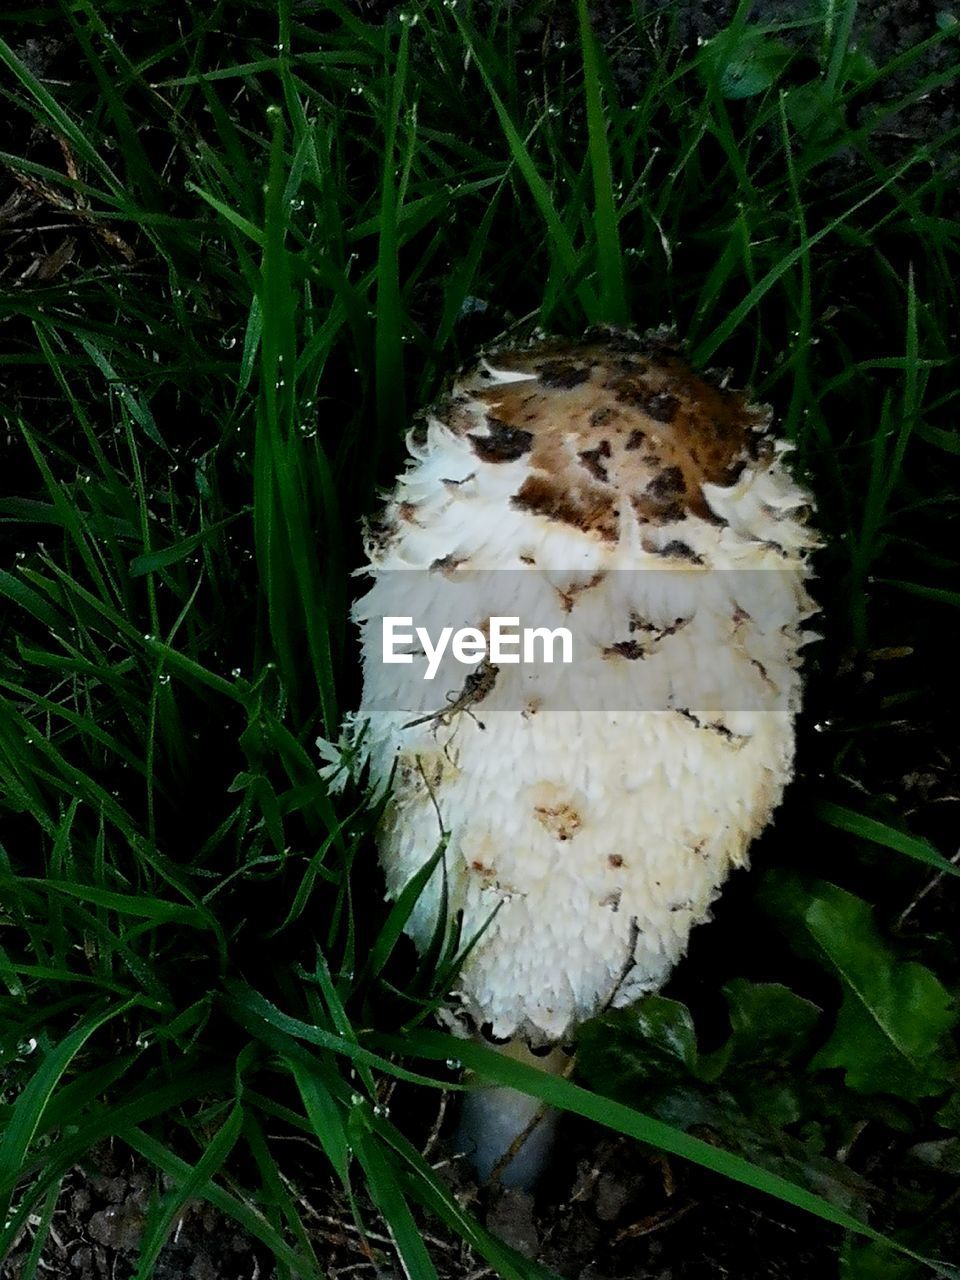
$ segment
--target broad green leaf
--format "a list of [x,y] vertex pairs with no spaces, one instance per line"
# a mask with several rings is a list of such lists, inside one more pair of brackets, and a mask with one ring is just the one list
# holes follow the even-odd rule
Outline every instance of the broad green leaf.
[[732,1030],[727,1049],[730,1067],[751,1064],[762,1066],[790,1061],[805,1050],[820,1015],[818,1007],[779,983],[756,983],[741,979],[734,979],[723,986]]
[[696,1074],[699,1061],[696,1033],[689,1010],[681,1003],[653,994],[626,1008],[612,1011],[584,1023],[577,1033],[578,1061],[581,1072],[600,1090],[614,1094],[635,1093],[649,1079]]
[[699,61],[701,72],[710,84],[716,87],[725,99],[735,100],[753,97],[772,87],[780,77],[793,57],[790,47],[752,26],[732,26],[706,42],[701,51]]
[[812,1064],[818,1068],[843,1068],[849,1086],[866,1093],[890,1093],[912,1099],[943,1092],[955,1059],[945,1037],[958,1021],[948,992],[929,969],[914,961],[902,959],[878,933],[871,908],[859,898],[827,882],[816,881],[808,885],[795,875],[770,876],[760,898],[786,921],[799,951],[816,956],[841,983],[843,998],[833,1033]]

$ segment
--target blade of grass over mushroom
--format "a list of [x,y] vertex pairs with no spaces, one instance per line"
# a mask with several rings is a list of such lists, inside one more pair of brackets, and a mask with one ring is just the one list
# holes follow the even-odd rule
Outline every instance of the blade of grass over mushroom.
[[578,1115],[753,1188],[862,1237],[881,1242],[947,1276],[960,1277],[960,1270],[926,1257],[867,1225],[828,1201],[742,1157],[723,1150],[655,1118],[587,1090],[571,1082],[512,1059],[474,1041],[462,1040],[441,1032],[418,1030],[402,1042],[391,1036],[372,1035],[369,1040],[386,1051],[398,1051],[402,1045],[415,1056],[439,1061],[455,1056],[484,1079],[519,1090],[551,1105]]

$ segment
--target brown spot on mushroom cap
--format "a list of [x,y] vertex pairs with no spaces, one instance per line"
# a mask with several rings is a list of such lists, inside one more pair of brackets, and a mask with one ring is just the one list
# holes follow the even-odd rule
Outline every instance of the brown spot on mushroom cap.
[[607,384],[618,401],[640,411],[647,417],[656,422],[666,424],[673,422],[679,407],[679,400],[667,391],[653,391],[640,375],[616,378]]
[[594,532],[608,540],[615,540],[619,531],[615,498],[596,485],[568,486],[562,477],[546,474],[528,476],[512,501],[515,506],[580,528],[586,532]]
[[632,660],[643,659],[647,651],[641,643],[633,638],[629,640],[620,641],[604,648],[603,657],[613,657],[617,656]]
[[604,581],[606,574],[602,571],[598,571],[585,580],[575,581],[562,588],[557,586],[556,591],[561,603],[561,607],[566,614],[571,612],[578,598],[581,594],[594,588]]
[[537,369],[540,383],[547,388],[569,390],[587,381],[590,375],[589,369],[563,360],[548,360],[540,364]]
[[448,576],[466,562],[465,558],[456,556],[452,553],[443,557],[438,558],[431,563],[430,568],[430,572],[441,572],[444,576]]
[[582,818],[573,805],[568,802],[560,802],[555,804],[542,804],[534,806],[534,812],[537,819],[548,832],[560,841],[566,841],[572,838],[582,825]]
[[[628,498],[639,521],[660,526],[681,520],[688,514],[714,520],[703,494],[704,484],[731,485],[746,464],[769,466],[770,456],[760,439],[768,420],[765,412],[748,404],[744,393],[714,384],[694,372],[664,336],[606,333],[582,342],[545,340],[528,347],[494,351],[486,357],[493,370],[516,374],[516,381],[498,381],[475,370],[462,378],[449,402],[457,410],[446,418],[451,430],[467,437],[483,461],[498,462],[524,457],[530,470],[513,499],[516,506],[574,526],[605,540],[617,539],[621,498]],[[488,437],[477,433],[486,408]]]
[[488,436],[470,434],[469,438],[478,457],[483,461],[498,463],[518,460],[532,448],[533,432],[509,424],[496,417],[487,417]]
[[692,564],[699,565],[704,564],[703,557],[698,554],[684,541],[677,539],[673,539],[665,544],[657,553],[663,556],[685,560]]
[[649,483],[646,492],[655,497],[670,497],[686,492],[686,483],[683,471],[679,466],[669,466],[662,469]]
[[683,519],[685,512],[684,504],[677,499],[660,497],[655,494],[646,493],[632,496],[631,504],[639,522],[659,525],[678,522]]
[[611,447],[609,441],[605,439],[596,448],[581,451],[579,455],[581,461],[588,471],[597,479],[606,484],[610,478],[602,460],[611,458]]

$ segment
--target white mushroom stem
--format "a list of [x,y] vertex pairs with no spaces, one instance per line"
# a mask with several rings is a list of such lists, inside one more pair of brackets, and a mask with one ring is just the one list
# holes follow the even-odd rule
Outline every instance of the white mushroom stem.
[[[558,1113],[538,1099],[507,1086],[477,1084],[465,1094],[455,1141],[456,1150],[467,1156],[481,1182],[493,1181],[503,1186],[531,1190],[546,1167],[552,1150]],[[559,1047],[542,1056],[534,1055],[522,1041],[514,1040],[501,1047],[501,1052],[514,1059],[554,1075],[562,1075],[571,1061]]]

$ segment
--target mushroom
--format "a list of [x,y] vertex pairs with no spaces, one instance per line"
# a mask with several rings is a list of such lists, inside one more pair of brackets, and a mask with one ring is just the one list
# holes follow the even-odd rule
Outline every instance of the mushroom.
[[[369,589],[353,608],[362,638],[364,686],[358,714],[373,780],[392,787],[378,838],[388,894],[395,899],[445,840],[444,853],[405,925],[421,950],[429,944],[444,906],[471,945],[460,971],[450,1017],[461,1034],[482,1035],[517,1055],[560,1071],[563,1055],[530,1056],[565,1043],[582,1020],[661,988],[684,952],[692,926],[704,920],[730,869],[746,864],[750,844],[768,823],[792,771],[804,620],[815,611],[805,587],[815,537],[807,522],[811,499],[784,467],[785,446],[770,431],[770,414],[719,378],[693,372],[667,334],[603,330],[576,342],[542,338],[485,353],[408,437],[411,459],[367,540]],[[484,1176],[513,1148],[503,1179],[530,1184],[548,1146],[547,1127],[528,1140],[537,1105],[509,1089],[482,1089],[469,1101],[460,1133]],[[554,631],[563,623],[572,633],[577,652],[570,663],[497,661],[482,649],[494,617],[520,618]],[[442,626],[472,628],[469,668],[447,652],[432,681],[424,678]],[[406,644],[385,663],[384,618],[402,619]]]

